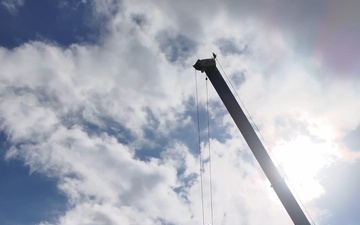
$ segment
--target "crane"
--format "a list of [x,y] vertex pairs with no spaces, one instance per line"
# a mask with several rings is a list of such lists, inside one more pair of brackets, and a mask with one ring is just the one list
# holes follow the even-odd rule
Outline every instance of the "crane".
[[200,59],[192,66],[198,71],[205,72],[234,121],[261,167],[267,177],[280,200],[295,225],[310,225],[310,223],[301,207],[300,206],[283,178],[280,174],[276,167],[250,123],[248,119],[235,98],[216,66],[216,62],[215,60],[216,56],[213,52],[213,58],[204,59]]

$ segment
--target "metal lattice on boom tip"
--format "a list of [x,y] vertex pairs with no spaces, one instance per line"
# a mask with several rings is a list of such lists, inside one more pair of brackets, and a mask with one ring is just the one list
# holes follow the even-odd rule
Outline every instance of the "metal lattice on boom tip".
[[193,67],[201,72],[205,72],[221,99],[248,145],[250,149],[259,163],[262,169],[269,180],[273,188],[295,225],[310,225],[310,223],[297,201],[284,180],[280,174],[250,123],[245,114],[239,105],[216,66],[215,57],[217,56],[213,54],[214,58],[198,60]]

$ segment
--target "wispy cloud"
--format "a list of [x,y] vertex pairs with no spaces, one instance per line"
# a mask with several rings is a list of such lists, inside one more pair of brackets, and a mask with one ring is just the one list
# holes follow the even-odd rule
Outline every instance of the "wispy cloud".
[[25,0],[5,0],[1,2],[1,5],[7,9],[10,13],[15,14],[16,14],[17,10],[17,8],[22,6],[24,4]]

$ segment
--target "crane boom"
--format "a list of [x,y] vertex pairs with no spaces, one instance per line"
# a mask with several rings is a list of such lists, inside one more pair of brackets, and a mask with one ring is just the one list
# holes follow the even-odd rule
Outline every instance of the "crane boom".
[[240,106],[236,100],[216,66],[215,57],[213,58],[199,60],[195,63],[194,68],[203,72],[205,72],[227,109],[244,138],[271,184],[280,200],[291,218],[295,225],[310,225],[309,221],[283,178],[280,174],[250,123]]

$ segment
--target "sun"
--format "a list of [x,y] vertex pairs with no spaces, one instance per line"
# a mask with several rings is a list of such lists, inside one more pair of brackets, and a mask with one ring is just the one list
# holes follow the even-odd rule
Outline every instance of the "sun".
[[334,144],[328,140],[317,140],[313,137],[304,135],[295,137],[292,141],[284,142],[280,144],[272,151],[276,162],[279,166],[280,173],[284,176],[291,189],[295,190],[296,194],[302,202],[310,201],[322,195],[325,191],[317,179],[317,176],[321,169],[332,162],[339,156],[339,152]]

